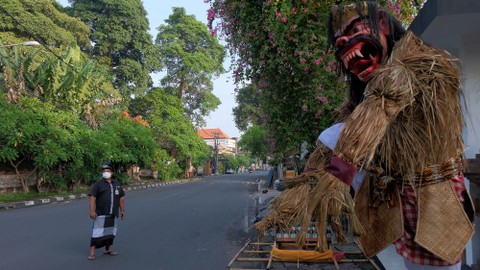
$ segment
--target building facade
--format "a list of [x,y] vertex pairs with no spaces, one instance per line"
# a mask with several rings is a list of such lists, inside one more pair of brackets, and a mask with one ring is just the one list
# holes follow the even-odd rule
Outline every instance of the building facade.
[[197,130],[198,135],[203,138],[205,142],[215,150],[215,144],[217,144],[218,154],[229,154],[237,156],[238,152],[238,148],[237,146],[238,142],[238,138],[234,137],[231,137],[219,128],[204,128]]

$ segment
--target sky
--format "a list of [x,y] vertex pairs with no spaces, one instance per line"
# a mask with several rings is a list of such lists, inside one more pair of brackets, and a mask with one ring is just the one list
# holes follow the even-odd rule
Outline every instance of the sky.
[[[213,94],[219,98],[222,103],[219,107],[206,118],[206,126],[203,128],[219,128],[231,137],[240,137],[240,133],[234,123],[232,112],[232,108],[236,106],[234,95],[234,85],[231,73],[225,73],[213,81],[214,87]],[[210,6],[202,0],[143,0],[143,4],[146,11],[150,26],[150,33],[154,41],[158,32],[156,29],[160,24],[165,24],[165,19],[167,19],[172,12],[172,7],[184,7],[187,15],[194,15],[199,22],[207,23],[207,10]],[[158,85],[161,78],[161,74],[152,74],[152,79],[155,85]],[[68,6],[68,0],[56,0],[64,6]],[[229,70],[229,61],[227,57],[224,64],[225,70]]]

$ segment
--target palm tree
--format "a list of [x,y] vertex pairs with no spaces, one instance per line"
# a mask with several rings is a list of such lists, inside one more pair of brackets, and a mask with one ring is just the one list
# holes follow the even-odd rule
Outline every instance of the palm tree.
[[11,103],[17,103],[19,98],[30,93],[36,94],[28,89],[27,82],[30,76],[29,75],[34,66],[35,62],[34,59],[40,50],[30,50],[32,49],[21,50],[17,47],[10,48],[6,47],[0,48],[0,83],[0,91],[7,94],[8,101]]

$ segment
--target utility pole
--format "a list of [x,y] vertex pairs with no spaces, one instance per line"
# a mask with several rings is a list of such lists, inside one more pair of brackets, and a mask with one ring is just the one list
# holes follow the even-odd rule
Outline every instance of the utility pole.
[[217,174],[218,170],[218,138],[219,133],[218,132],[214,132],[214,150],[215,154],[214,167],[214,174]]

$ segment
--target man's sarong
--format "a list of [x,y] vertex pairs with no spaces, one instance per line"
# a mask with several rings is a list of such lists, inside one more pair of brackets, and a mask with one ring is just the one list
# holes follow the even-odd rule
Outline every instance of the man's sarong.
[[107,246],[111,246],[117,231],[117,220],[114,215],[101,215],[96,218],[93,223],[92,232],[91,242],[90,246],[95,246],[95,248],[101,248]]

